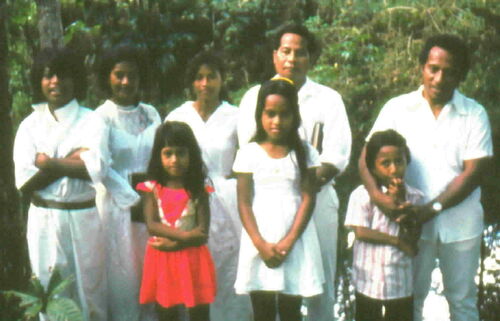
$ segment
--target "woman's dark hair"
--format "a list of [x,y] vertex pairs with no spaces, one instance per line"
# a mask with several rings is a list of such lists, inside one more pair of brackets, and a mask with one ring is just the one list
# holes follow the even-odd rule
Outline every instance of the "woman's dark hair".
[[273,42],[273,49],[278,50],[281,44],[281,39],[283,35],[288,33],[295,34],[300,36],[306,40],[307,50],[310,57],[311,62],[314,63],[320,55],[321,51],[321,45],[317,39],[304,25],[292,22],[281,25],[274,33]]
[[159,126],[156,131],[153,145],[151,158],[148,167],[147,172],[149,179],[154,180],[164,185],[168,180],[168,175],[163,168],[161,158],[161,150],[167,146],[186,147],[189,152],[189,165],[184,182],[184,186],[191,198],[195,199],[201,197],[205,192],[205,180],[206,176],[200,148],[191,129],[186,123],[174,121],[167,121]]
[[98,75],[98,80],[99,86],[108,96],[108,97],[112,95],[112,91],[110,85],[110,74],[116,64],[124,62],[135,64],[137,67],[139,75],[139,85],[140,89],[144,89],[147,84],[147,74],[148,68],[143,52],[137,48],[129,46],[119,46],[108,50],[103,54],[101,62],[99,66]]
[[217,71],[220,75],[222,80],[222,84],[221,89],[219,95],[219,99],[228,101],[228,94],[226,89],[224,85],[225,73],[225,66],[223,60],[220,55],[214,52],[210,51],[202,51],[195,56],[188,64],[185,76],[185,85],[189,90],[192,96],[193,95],[192,91],[193,83],[201,66],[205,65],[209,67],[212,71]]
[[258,95],[255,116],[256,132],[252,140],[258,143],[265,141],[267,136],[262,124],[262,116],[265,106],[266,98],[271,95],[279,95],[285,98],[292,113],[293,119],[292,127],[286,141],[291,150],[294,150],[296,154],[301,177],[302,179],[306,177],[307,170],[305,149],[298,132],[301,122],[298,101],[298,96],[296,88],[289,81],[278,79],[265,81],[261,86]]
[[459,72],[459,76],[461,81],[465,79],[468,72],[470,68],[470,58],[468,48],[464,41],[459,37],[454,35],[448,34],[440,34],[435,36],[434,36],[427,39],[420,53],[419,58],[420,65],[425,65],[427,61],[430,52],[433,47],[437,47],[441,48],[445,50],[453,56],[453,61]]
[[371,137],[366,146],[365,161],[368,168],[372,173],[375,166],[375,161],[378,151],[384,146],[394,146],[400,148],[404,152],[408,164],[411,160],[410,152],[406,142],[405,138],[396,131],[391,129],[387,129],[389,130],[375,132]]
[[46,101],[46,97],[43,95],[41,87],[41,81],[44,76],[46,69],[48,69],[50,75],[56,75],[61,78],[72,78],[74,89],[73,94],[76,99],[81,100],[85,99],[87,88],[87,77],[83,61],[83,57],[77,54],[73,51],[67,48],[47,48],[40,52],[35,59],[31,75],[31,80],[34,93],[33,94],[33,102],[38,103]]

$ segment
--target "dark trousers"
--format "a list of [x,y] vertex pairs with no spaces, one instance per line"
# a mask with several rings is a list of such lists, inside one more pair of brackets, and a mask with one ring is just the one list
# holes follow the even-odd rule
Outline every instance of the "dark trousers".
[[356,301],[356,321],[413,321],[413,297],[408,297],[389,300],[384,300],[374,299],[357,292],[355,293]]

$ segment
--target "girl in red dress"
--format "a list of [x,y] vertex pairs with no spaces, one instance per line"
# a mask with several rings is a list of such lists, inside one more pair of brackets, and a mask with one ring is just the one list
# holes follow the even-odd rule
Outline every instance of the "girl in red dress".
[[205,186],[205,177],[200,149],[189,126],[180,122],[166,122],[157,129],[154,141],[151,159],[148,168],[149,180],[136,186],[141,193],[145,220],[151,237],[148,243],[146,250],[140,296],[140,303],[156,302],[160,320],[180,320],[180,306],[186,306],[191,321],[209,321],[209,304],[214,301],[216,289],[215,271],[213,261],[206,245],[208,237],[209,213],[208,192]]

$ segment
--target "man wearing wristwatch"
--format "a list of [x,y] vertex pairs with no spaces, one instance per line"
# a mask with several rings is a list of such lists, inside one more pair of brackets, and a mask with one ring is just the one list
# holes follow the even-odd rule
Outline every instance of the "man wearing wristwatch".
[[[391,99],[382,109],[370,133],[391,128],[397,131],[405,137],[409,146],[412,160],[407,169],[406,181],[423,192],[427,201],[424,205],[412,207],[418,221],[423,224],[418,253],[415,262],[414,287],[414,321],[422,320],[423,303],[429,291],[432,272],[436,265],[436,257],[443,276],[444,294],[449,304],[450,320],[478,320],[477,297],[477,287],[474,281],[479,261],[481,236],[483,229],[483,211],[480,201],[480,179],[488,161],[493,154],[490,123],[483,106],[456,90],[460,82],[465,79],[470,63],[466,45],[460,38],[450,35],[438,35],[428,39],[419,57],[422,77],[422,86],[416,91]],[[359,163],[360,174],[372,200],[389,216],[394,215],[409,205],[398,206],[378,189],[365,164],[363,150]]]

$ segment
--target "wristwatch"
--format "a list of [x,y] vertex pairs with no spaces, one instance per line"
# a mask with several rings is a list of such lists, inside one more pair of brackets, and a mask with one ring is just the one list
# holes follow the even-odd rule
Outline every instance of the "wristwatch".
[[443,208],[442,204],[440,202],[436,201],[434,202],[433,202],[431,206],[433,210],[437,213],[441,212]]

